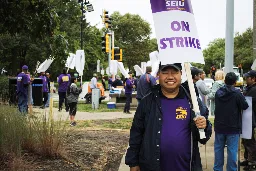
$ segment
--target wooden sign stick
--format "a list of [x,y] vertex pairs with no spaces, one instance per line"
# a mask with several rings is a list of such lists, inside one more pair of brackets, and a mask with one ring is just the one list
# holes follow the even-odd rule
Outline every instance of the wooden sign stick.
[[[196,115],[196,116],[195,120],[199,115],[200,117],[200,112],[198,103],[195,90],[194,83],[193,83],[191,71],[190,66],[188,62],[184,63],[185,70],[188,82],[191,98],[193,106],[193,109]],[[202,139],[206,138],[205,135],[204,129],[199,129],[200,139]]]

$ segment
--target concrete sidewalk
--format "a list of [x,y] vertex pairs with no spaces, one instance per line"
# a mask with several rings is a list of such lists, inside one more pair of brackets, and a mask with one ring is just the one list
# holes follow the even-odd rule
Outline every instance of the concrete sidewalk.
[[[131,112],[134,114],[125,114],[122,112],[97,112],[93,113],[89,112],[80,112],[78,111],[75,117],[75,120],[104,120],[111,119],[128,118],[133,118],[135,112]],[[65,120],[69,118],[69,113],[64,110],[63,109],[60,113],[57,108],[53,108],[53,116],[54,120],[58,120],[60,119]],[[49,108],[42,109],[36,108],[35,108],[32,110],[38,114],[35,115],[41,115],[45,113],[49,114]]]

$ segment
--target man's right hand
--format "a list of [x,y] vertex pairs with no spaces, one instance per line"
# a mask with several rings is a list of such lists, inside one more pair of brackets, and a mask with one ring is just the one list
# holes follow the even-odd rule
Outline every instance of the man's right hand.
[[140,171],[140,167],[138,166],[134,166],[136,167],[132,167],[131,166],[130,171]]

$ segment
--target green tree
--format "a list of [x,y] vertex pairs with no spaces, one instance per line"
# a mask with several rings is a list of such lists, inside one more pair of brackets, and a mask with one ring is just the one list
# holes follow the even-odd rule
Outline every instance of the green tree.
[[118,12],[114,12],[111,16],[112,20],[112,30],[114,31],[115,35],[115,46],[117,46],[123,49],[123,61],[125,66],[128,66],[129,69],[133,69],[133,65],[140,64],[140,62],[149,60],[149,53],[155,50],[157,50],[156,41],[155,39],[151,40],[150,39],[151,30],[150,25],[147,21],[143,20],[139,15],[130,14],[128,13],[124,15],[122,15]]
[[[234,39],[234,66],[239,66],[237,65],[242,64],[244,71],[249,71],[253,62],[253,52],[252,48],[253,42],[253,30],[249,27],[245,32],[241,33],[236,33],[236,35]],[[205,64],[204,69],[206,73],[210,73],[209,72],[211,65],[215,64],[217,68],[221,62],[222,66],[224,65],[225,57],[225,39],[223,38],[218,38],[220,39],[216,39],[208,45],[208,48],[203,51],[204,56],[205,60]]]

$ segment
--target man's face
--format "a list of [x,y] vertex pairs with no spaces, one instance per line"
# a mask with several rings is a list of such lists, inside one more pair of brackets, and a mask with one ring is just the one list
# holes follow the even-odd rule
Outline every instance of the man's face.
[[196,81],[200,80],[201,74],[200,73],[197,75],[195,75],[194,80],[194,82],[198,82]]
[[49,79],[50,75],[49,73],[48,73],[46,73],[46,77],[48,77]]
[[132,74],[129,74],[129,78],[132,78]]
[[181,84],[181,71],[175,69],[171,67],[170,67],[168,68],[167,68],[159,72],[159,83],[163,89],[164,88],[167,91],[172,91],[178,89]]
[[249,77],[244,78],[246,79],[246,84],[249,86],[255,83],[255,78]]
[[203,81],[205,78],[205,73],[204,72],[200,74],[202,75],[200,77]]

